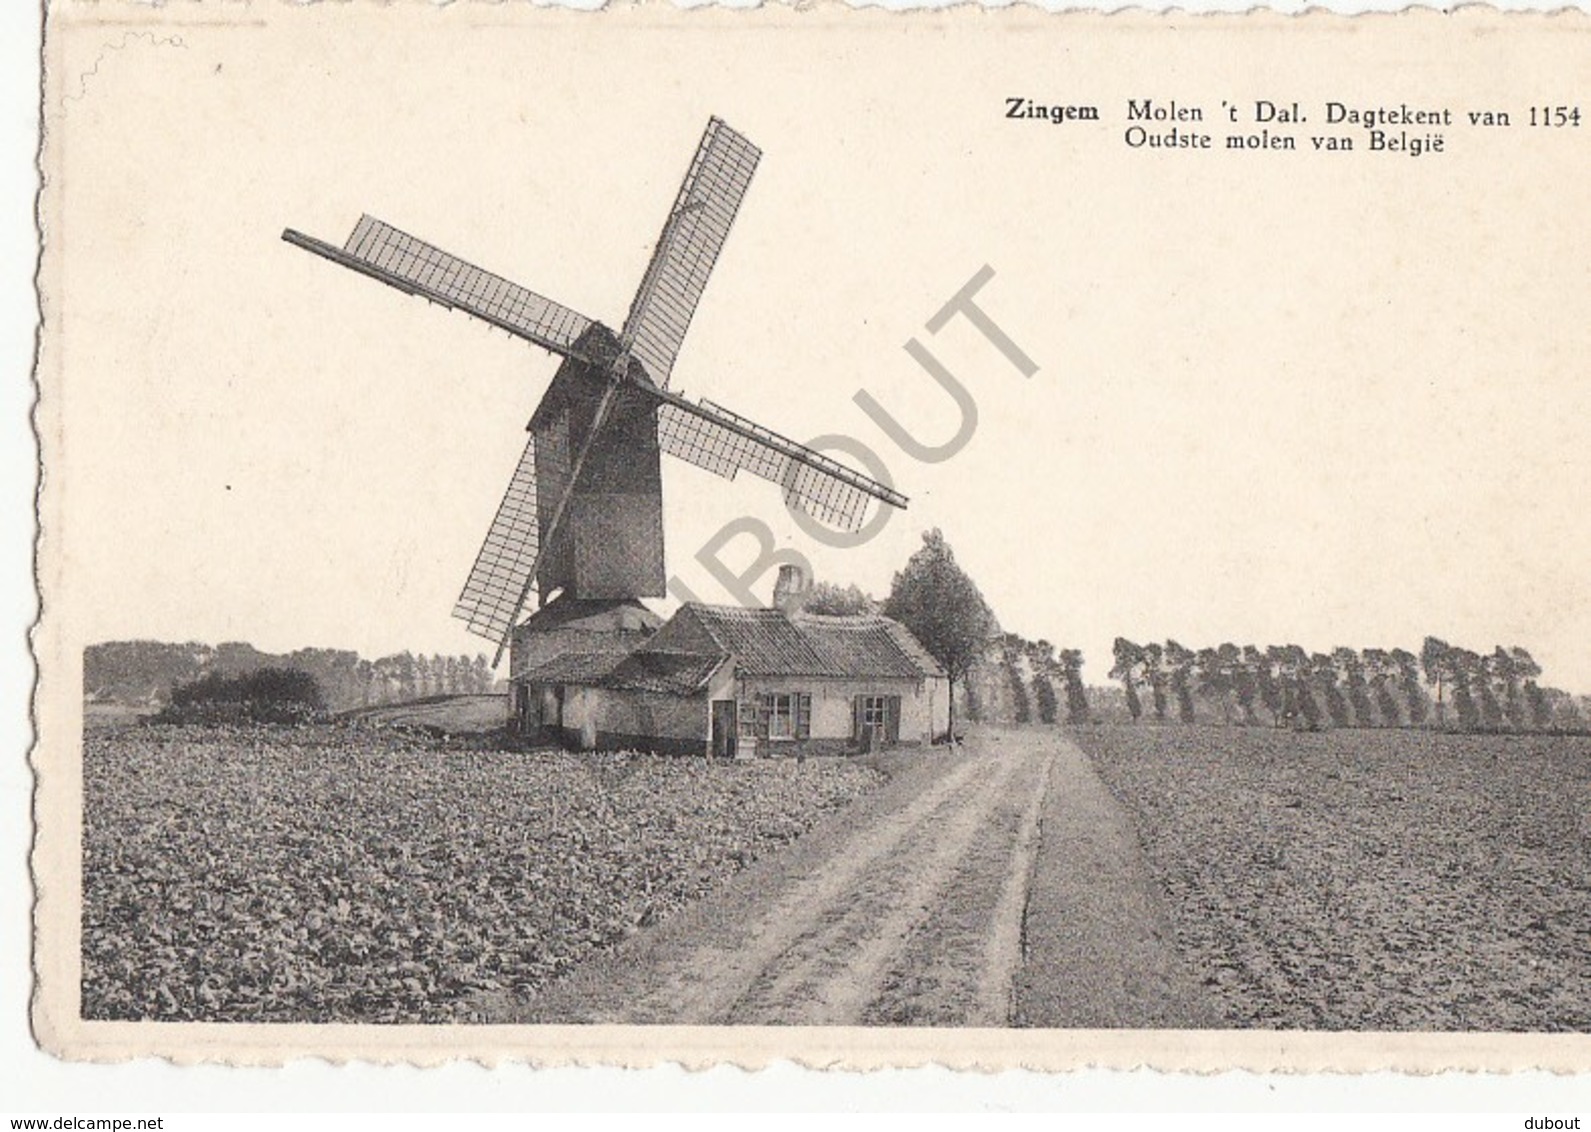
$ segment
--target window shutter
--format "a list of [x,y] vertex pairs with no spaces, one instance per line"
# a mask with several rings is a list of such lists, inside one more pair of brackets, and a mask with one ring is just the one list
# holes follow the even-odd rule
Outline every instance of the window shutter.
[[768,694],[764,693],[757,696],[756,705],[756,734],[759,739],[766,740],[770,737],[770,721],[772,706],[772,697]]
[[891,696],[886,698],[886,734],[888,743],[899,743],[902,700],[900,696]]
[[799,693],[796,697],[796,711],[795,730],[796,738],[800,740],[810,739],[811,705],[811,696],[807,693]]
[[853,727],[852,740],[859,743],[862,738],[864,722],[864,711],[865,697],[858,695],[853,698]]

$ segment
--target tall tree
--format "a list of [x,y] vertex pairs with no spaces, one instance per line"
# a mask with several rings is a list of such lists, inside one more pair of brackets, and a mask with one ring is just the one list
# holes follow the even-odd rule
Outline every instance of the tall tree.
[[1452,646],[1438,638],[1427,636],[1423,644],[1420,655],[1420,663],[1425,675],[1426,684],[1436,687],[1436,722],[1439,727],[1446,725],[1445,685],[1450,682],[1452,671]]
[[1058,714],[1058,699],[1054,684],[1054,675],[1058,668],[1053,646],[1049,641],[1041,639],[1027,645],[1027,657],[1030,670],[1034,701],[1040,721],[1047,724],[1056,723]]
[[1023,672],[1023,657],[1025,643],[1017,634],[1007,633],[1002,636],[1000,644],[1001,665],[1006,677],[1012,697],[1014,723],[1023,724],[1031,721],[1031,706],[1027,690],[1027,682]]
[[1086,691],[1081,675],[1084,661],[1082,652],[1074,649],[1064,649],[1059,653],[1058,662],[1065,686],[1067,705],[1067,721],[1072,724],[1083,724],[1090,721],[1090,712]]
[[1205,647],[1198,650],[1194,661],[1196,675],[1197,691],[1203,697],[1213,701],[1219,706],[1224,723],[1229,726],[1233,723],[1233,707],[1232,703],[1234,687],[1232,670],[1221,650],[1213,647]]
[[1342,678],[1350,708],[1356,725],[1362,727],[1370,727],[1374,725],[1375,708],[1372,702],[1370,686],[1366,673],[1366,664],[1358,650],[1348,647],[1339,647],[1333,650],[1332,658]]
[[1164,655],[1171,689],[1177,700],[1179,721],[1189,725],[1194,722],[1195,712],[1192,691],[1193,666],[1197,654],[1174,640],[1167,640]]
[[1114,664],[1109,674],[1110,679],[1118,680],[1122,683],[1127,709],[1132,720],[1136,722],[1142,716],[1142,705],[1136,689],[1141,682],[1141,672],[1144,661],[1144,652],[1142,647],[1122,637],[1116,637],[1113,646]]
[[1286,703],[1277,674],[1277,649],[1269,648],[1262,651],[1256,646],[1250,645],[1243,648],[1244,665],[1252,674],[1262,703],[1271,714],[1273,727],[1280,726]]
[[1420,660],[1408,650],[1399,648],[1390,651],[1389,658],[1397,670],[1397,677],[1404,694],[1409,724],[1413,726],[1422,726],[1428,718],[1428,703],[1420,681]]
[[1258,686],[1254,672],[1248,660],[1246,652],[1233,643],[1223,643],[1218,649],[1222,665],[1226,671],[1245,726],[1257,725],[1255,708]]
[[1500,689],[1503,694],[1503,712],[1510,726],[1523,730],[1528,726],[1528,709],[1523,691],[1524,672],[1520,663],[1520,656],[1529,656],[1522,648],[1507,649],[1499,645],[1493,654],[1492,667],[1500,681]]
[[1451,686],[1453,706],[1458,725],[1464,731],[1474,731],[1481,725],[1481,715],[1476,700],[1474,688],[1477,679],[1484,679],[1481,669],[1481,657],[1468,649],[1449,647],[1446,652],[1443,668],[1443,674]]
[[1339,673],[1334,656],[1323,653],[1315,653],[1310,656],[1308,668],[1309,682],[1320,691],[1326,707],[1327,715],[1333,727],[1347,727],[1350,723],[1349,705],[1339,683]]
[[958,565],[951,548],[937,527],[923,535],[923,545],[909,559],[904,569],[895,575],[884,613],[907,627],[944,668],[950,682],[950,735],[955,733],[954,705],[956,687],[964,682],[995,631],[995,617],[974,582]]
[[1365,649],[1362,655],[1363,666],[1368,675],[1370,692],[1373,697],[1380,723],[1384,726],[1399,726],[1401,719],[1396,699],[1392,693],[1391,686],[1397,675],[1397,668],[1390,653],[1385,649]]
[[1300,676],[1299,666],[1303,658],[1302,650],[1298,648],[1296,658],[1290,646],[1268,646],[1266,650],[1267,659],[1279,689],[1281,704],[1278,723],[1292,726],[1296,723],[1299,713],[1298,685]]
[[399,686],[399,699],[404,700],[416,699],[419,673],[414,654],[408,650],[404,651],[397,655],[395,668]]
[[1528,650],[1515,646],[1512,651],[1516,674],[1522,682],[1524,696],[1528,709],[1530,726],[1537,729],[1545,729],[1553,723],[1551,707],[1538,682],[1542,670]]
[[1154,713],[1157,722],[1164,722],[1168,705],[1167,694],[1167,675],[1164,649],[1157,643],[1151,643],[1144,646],[1143,653],[1145,674],[1150,688]]
[[395,655],[380,658],[373,663],[373,669],[376,689],[373,701],[377,704],[386,704],[397,698],[396,692],[398,687],[397,672],[397,657]]
[[487,694],[492,692],[495,683],[492,668],[484,653],[478,653],[472,658],[462,654],[459,659],[469,671],[468,690],[476,694]]
[[1501,729],[1505,720],[1504,709],[1498,693],[1504,690],[1510,681],[1517,683],[1512,673],[1512,657],[1499,647],[1494,653],[1476,659],[1475,689],[1483,725],[1489,729]]

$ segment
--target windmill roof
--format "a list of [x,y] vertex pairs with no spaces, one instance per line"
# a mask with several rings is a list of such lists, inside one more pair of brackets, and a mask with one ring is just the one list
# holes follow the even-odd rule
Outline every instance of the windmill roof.
[[736,607],[690,604],[681,611],[694,617],[717,645],[747,674],[763,676],[814,676],[868,678],[915,678],[943,675],[942,669],[903,625],[880,615],[825,616],[770,609],[749,610]]

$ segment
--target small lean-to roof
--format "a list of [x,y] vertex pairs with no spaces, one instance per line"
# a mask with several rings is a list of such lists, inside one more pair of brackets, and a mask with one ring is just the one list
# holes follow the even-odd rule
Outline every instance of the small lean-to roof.
[[722,655],[643,650],[632,652],[567,652],[554,657],[526,671],[518,679],[531,684],[548,686],[568,685],[654,692],[685,696],[699,692],[728,657]]
[[601,683],[609,687],[689,696],[705,687],[713,675],[728,658],[722,655],[674,652],[644,648],[628,655]]
[[629,655],[618,651],[596,652],[571,651],[556,655],[520,674],[516,679],[537,685],[563,685],[567,684],[594,685],[606,678]]
[[736,607],[689,604],[675,616],[692,616],[723,652],[732,657],[740,670],[754,676],[804,676],[917,679],[943,675],[943,670],[902,625],[880,615],[827,616],[766,609],[749,610]]
[[576,599],[561,595],[546,606],[537,610],[518,627],[517,632],[548,632],[561,629],[604,633],[616,631],[644,632],[656,629],[663,621],[635,599]]

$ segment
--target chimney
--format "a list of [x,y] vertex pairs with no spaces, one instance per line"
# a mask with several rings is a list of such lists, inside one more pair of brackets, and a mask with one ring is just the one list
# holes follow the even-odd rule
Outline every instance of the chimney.
[[800,566],[792,564],[782,564],[780,568],[773,594],[773,607],[785,613],[792,615],[800,612],[805,602],[809,587],[808,577]]

